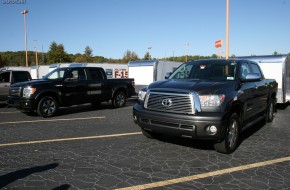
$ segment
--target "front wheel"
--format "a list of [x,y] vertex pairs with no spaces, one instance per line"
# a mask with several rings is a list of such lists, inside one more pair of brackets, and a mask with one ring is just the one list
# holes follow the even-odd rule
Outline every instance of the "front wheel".
[[228,154],[229,154],[235,151],[238,146],[240,137],[240,125],[238,115],[235,113],[233,113],[230,117],[229,121],[227,124],[225,132],[225,137],[221,142],[214,144],[214,147],[216,151],[221,153]]
[[58,108],[58,102],[55,100],[56,99],[50,96],[46,96],[42,98],[41,98],[40,102],[39,100],[37,111],[38,115],[39,115],[46,118],[46,117],[50,117],[54,115],[57,112]]
[[120,91],[118,92],[114,95],[114,96],[112,100],[112,105],[115,109],[116,108],[124,107],[126,103],[126,94],[124,92]]

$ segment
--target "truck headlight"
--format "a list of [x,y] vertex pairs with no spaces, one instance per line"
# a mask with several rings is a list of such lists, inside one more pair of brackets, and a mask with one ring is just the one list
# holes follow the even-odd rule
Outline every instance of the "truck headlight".
[[219,95],[199,95],[200,103],[202,107],[211,107],[218,106],[222,104],[225,98],[225,95],[221,94]]
[[35,93],[36,89],[36,88],[29,87],[25,87],[23,90],[23,97],[28,98],[33,94]]
[[138,100],[142,102],[144,101],[147,91],[140,90],[138,93]]

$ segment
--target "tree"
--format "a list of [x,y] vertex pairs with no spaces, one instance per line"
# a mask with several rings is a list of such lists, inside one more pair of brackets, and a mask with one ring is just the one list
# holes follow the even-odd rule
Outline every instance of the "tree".
[[129,50],[128,50],[124,53],[123,58],[123,62],[128,63],[126,62],[133,61],[139,60],[139,59],[138,55],[134,52],[132,52]]
[[276,51],[274,51],[273,55],[277,55],[280,54]]
[[150,53],[149,52],[145,52],[147,53],[145,54],[143,59],[146,60],[150,60]]
[[69,57],[69,56],[65,50],[63,44],[59,44],[59,45],[55,42],[53,41],[50,46],[50,49],[47,54],[48,54],[48,62],[51,63],[58,63],[67,62],[71,62],[71,61]]
[[87,58],[91,58],[92,56],[92,54],[93,50],[88,46],[86,46],[85,49],[84,54]]
[[6,66],[5,65],[5,63],[0,54],[0,67]]

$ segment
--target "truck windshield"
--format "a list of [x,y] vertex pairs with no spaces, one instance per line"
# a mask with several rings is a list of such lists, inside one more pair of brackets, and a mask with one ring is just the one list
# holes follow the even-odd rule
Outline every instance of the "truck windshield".
[[50,72],[44,76],[43,75],[43,79],[62,79],[64,76],[66,70],[62,68],[57,68],[59,69],[56,69]]
[[170,79],[186,79],[205,80],[226,81],[230,80],[234,80],[236,75],[236,69],[237,63],[232,61],[220,60],[209,60],[205,61],[196,61],[185,63],[178,68],[169,78]]

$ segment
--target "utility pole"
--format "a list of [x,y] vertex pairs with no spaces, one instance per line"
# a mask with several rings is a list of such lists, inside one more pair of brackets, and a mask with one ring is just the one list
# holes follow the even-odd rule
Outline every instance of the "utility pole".
[[183,45],[185,45],[185,53],[186,61],[185,62],[189,61],[188,60],[187,50],[189,45],[189,43],[187,42]]
[[36,60],[36,65],[38,68],[38,57],[37,44],[37,40],[34,40],[35,44],[36,42],[35,46],[36,52],[35,50]]

